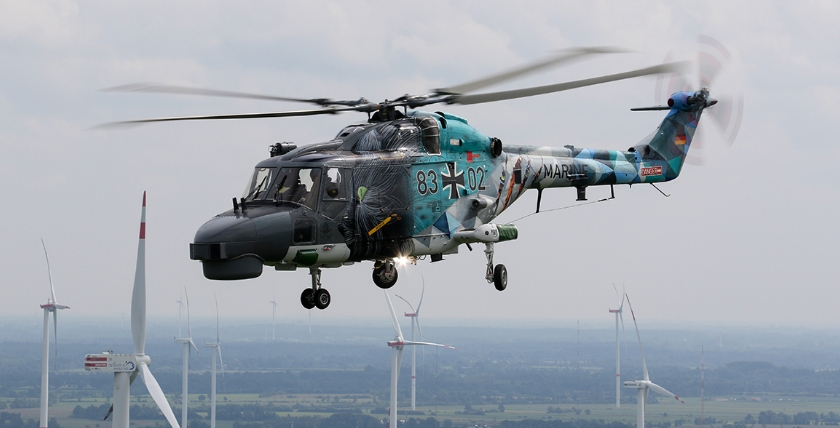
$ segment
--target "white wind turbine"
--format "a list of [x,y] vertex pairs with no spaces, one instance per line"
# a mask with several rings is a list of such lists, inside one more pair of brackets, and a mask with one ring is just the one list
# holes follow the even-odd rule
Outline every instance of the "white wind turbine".
[[[191,347],[200,353],[193,341],[191,335],[191,329],[188,294],[186,288],[183,289],[186,295],[186,305],[188,324],[188,333],[187,337],[183,337],[181,333],[181,324],[180,315],[181,311],[179,307],[179,337],[173,339],[175,343],[183,344],[182,384],[182,410],[181,425],[187,428],[188,402],[188,382],[190,351]],[[183,306],[183,303],[179,300],[178,302]]]
[[[425,286],[423,282],[423,287],[421,293],[421,297],[416,310],[414,308],[407,300],[400,296],[395,296],[404,301],[412,309],[412,313],[405,313],[405,317],[411,318],[412,325],[411,336],[411,340],[415,341],[415,323],[419,331],[421,340],[422,340],[422,329],[420,328],[419,317],[419,312],[423,299]],[[416,411],[416,347],[412,347],[411,391],[411,409]]]
[[221,355],[219,325],[219,319],[218,302],[216,298],[217,331],[217,340],[213,343],[204,343],[204,347],[212,348],[211,365],[211,388],[210,399],[211,403],[210,422],[210,428],[215,428],[216,424],[216,365],[216,355],[218,354],[220,365],[224,371],[224,367]]
[[390,395],[389,420],[389,424],[387,428],[397,428],[397,387],[402,354],[404,346],[412,346],[423,345],[443,347],[453,349],[454,347],[435,343],[408,341],[404,340],[398,321],[396,314],[387,291],[384,291],[396,336],[394,340],[387,342],[388,346],[392,348],[391,386]]
[[49,381],[49,315],[52,311],[53,316],[56,344],[55,352],[57,358],[57,316],[58,310],[65,309],[69,309],[69,306],[61,305],[56,303],[55,290],[51,278],[51,272],[47,253],[43,239],[41,239],[42,245],[44,249],[48,270],[51,293],[47,303],[39,306],[44,310],[43,338],[42,353],[42,370],[40,412],[40,428],[46,428],[48,425],[48,403]]
[[621,386],[620,375],[620,348],[619,325],[619,321],[621,322],[621,326],[623,330],[623,306],[625,298],[625,294],[622,294],[618,309],[610,309],[609,313],[615,313],[616,331],[616,403],[616,408],[620,408],[620,390]]
[[145,354],[146,319],[145,253],[145,235],[146,195],[144,191],[138,249],[138,254],[131,303],[131,327],[135,354],[115,354],[108,352],[101,354],[87,354],[85,360],[85,369],[91,371],[114,372],[114,387],[113,404],[109,413],[113,412],[112,428],[129,428],[130,386],[138,374],[143,381],[149,393],[168,421],[173,428],[180,428],[178,423],[164,393],[148,368],[151,362],[150,357]]
[[278,305],[276,301],[276,296],[273,300],[269,302],[272,304],[272,341],[276,340],[275,339],[275,320],[276,312]]
[[645,406],[649,391],[650,390],[666,396],[672,397],[678,401],[685,403],[679,397],[660,386],[650,381],[646,365],[638,327],[629,297],[624,293],[630,308],[636,330],[639,343],[642,363],[643,375],[643,380],[631,381],[624,382],[624,387],[637,389],[637,428],[644,428],[644,418]]

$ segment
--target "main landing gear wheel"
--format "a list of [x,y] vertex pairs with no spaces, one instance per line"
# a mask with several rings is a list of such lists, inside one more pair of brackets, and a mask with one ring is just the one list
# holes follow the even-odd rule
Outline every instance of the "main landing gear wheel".
[[494,269],[493,280],[495,287],[498,291],[502,291],[506,289],[507,283],[507,272],[506,267],[502,264],[497,264]]
[[320,276],[321,278],[321,272],[320,268],[314,267],[310,269],[310,274],[312,278],[311,288],[304,289],[301,295],[301,304],[306,309],[311,309],[315,307],[322,310],[328,307],[331,301],[331,298],[329,292],[321,287]]
[[330,303],[331,299],[329,292],[325,289],[318,289],[314,294],[314,305],[319,309],[324,309],[328,307]]
[[315,307],[315,303],[314,294],[315,294],[311,288],[306,288],[308,289],[304,289],[300,297],[302,306],[306,309],[311,309]]
[[372,273],[373,282],[379,287],[383,289],[391,288],[397,281],[398,277],[398,272],[392,260],[388,260],[386,261],[376,261],[374,266],[373,275]]

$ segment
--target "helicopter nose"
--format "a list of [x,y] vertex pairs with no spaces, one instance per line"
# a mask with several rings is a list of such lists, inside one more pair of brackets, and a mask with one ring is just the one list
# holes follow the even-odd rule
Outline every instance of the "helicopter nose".
[[190,259],[202,261],[205,278],[219,280],[233,280],[253,278],[261,276],[263,263],[282,260],[288,251],[292,235],[292,222],[288,212],[255,210],[244,215],[228,213],[214,217],[199,228],[190,247]]

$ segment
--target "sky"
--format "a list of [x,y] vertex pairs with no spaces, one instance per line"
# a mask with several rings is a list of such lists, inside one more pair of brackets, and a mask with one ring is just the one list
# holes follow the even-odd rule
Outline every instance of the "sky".
[[[281,111],[303,108],[290,103],[170,95],[105,92],[101,89],[132,83],[151,82],[294,97],[384,100],[465,82],[538,59],[556,50],[585,46],[620,46],[631,52],[606,55],[491,88],[505,89],[575,80],[659,64],[667,57],[692,60],[702,48],[697,36],[713,37],[732,54],[710,88],[713,97],[744,97],[744,114],[734,144],[704,116],[700,123],[703,165],[688,165],[678,179],[660,186],[666,197],[650,186],[617,187],[615,200],[543,213],[517,221],[519,240],[496,245],[495,261],[508,266],[508,289],[500,293],[484,280],[485,261],[481,248],[403,268],[392,292],[417,303],[424,283],[423,315],[427,318],[464,320],[477,325],[527,321],[553,325],[579,319],[608,329],[614,321],[607,309],[618,306],[613,284],[627,290],[638,318],[682,325],[726,325],[838,327],[840,203],[831,159],[840,158],[834,135],[836,100],[840,97],[839,4],[835,2],[529,1],[523,5],[500,1],[421,2],[351,1],[180,2],[30,1],[0,0],[0,231],[0,316],[40,324],[40,305],[49,297],[49,278],[40,239],[47,245],[58,302],[72,307],[62,318],[101,316],[110,320],[129,312],[142,194],[147,191],[147,288],[149,317],[176,317],[180,293],[186,287],[195,316],[211,317],[217,295],[221,317],[271,318],[270,300],[277,299],[280,318],[305,323],[310,314],[299,303],[300,292],[311,283],[306,269],[279,273],[266,268],[258,279],[232,282],[208,281],[188,252],[196,229],[239,197],[255,164],[268,156],[268,144],[284,141],[305,144],[330,140],[345,124],[365,119],[356,113],[318,117],[154,124],[118,130],[91,129],[105,122],[165,116]],[[472,126],[511,145],[553,145],[625,150],[655,130],[664,112],[631,112],[629,108],[663,104],[653,76],[531,98],[471,106],[434,106],[466,118]],[[334,299],[328,309],[311,313],[316,322],[339,322],[388,317],[382,293],[371,281],[371,262],[323,271],[322,282]],[[550,189],[543,194],[543,211],[576,204],[574,189]],[[534,211],[537,192],[529,192],[496,221],[504,224]],[[608,196],[609,189],[589,188],[590,200]]]

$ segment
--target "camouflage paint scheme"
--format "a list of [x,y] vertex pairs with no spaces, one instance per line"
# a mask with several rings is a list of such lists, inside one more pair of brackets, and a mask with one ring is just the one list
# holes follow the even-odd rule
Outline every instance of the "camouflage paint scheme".
[[[304,168],[325,175],[338,171],[340,196],[328,201],[327,191],[319,187],[320,201],[303,204],[284,203],[269,191],[250,193],[247,205],[218,215],[200,228],[191,247],[191,259],[203,261],[205,276],[212,279],[243,279],[261,275],[262,266],[273,266],[278,270],[292,270],[296,267],[336,267],[353,262],[456,253],[461,243],[501,241],[486,233],[497,233],[492,221],[529,189],[664,182],[678,178],[705,103],[692,103],[691,98],[708,92],[682,92],[671,95],[672,106],[655,132],[626,151],[565,147],[506,146],[494,156],[494,144],[502,143],[474,129],[465,119],[443,112],[412,111],[405,117],[390,121],[361,123],[346,127],[330,142],[304,146],[258,163],[257,170],[277,172],[287,168]],[[274,183],[274,175],[269,188],[279,192],[284,183]]]

